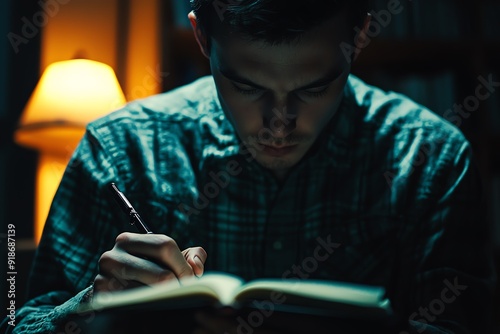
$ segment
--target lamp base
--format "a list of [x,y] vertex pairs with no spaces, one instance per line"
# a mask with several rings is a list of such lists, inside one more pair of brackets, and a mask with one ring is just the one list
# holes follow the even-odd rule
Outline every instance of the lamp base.
[[71,155],[61,155],[41,152],[39,158],[37,169],[35,197],[35,214],[34,237],[34,242],[38,245],[53,199],[61,180]]

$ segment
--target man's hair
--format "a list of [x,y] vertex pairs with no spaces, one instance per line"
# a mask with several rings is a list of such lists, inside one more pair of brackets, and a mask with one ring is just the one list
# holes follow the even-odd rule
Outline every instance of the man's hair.
[[303,33],[334,17],[343,9],[347,10],[352,27],[361,26],[367,14],[370,0],[246,0],[190,0],[191,7],[197,18],[198,25],[209,41],[213,33],[212,29],[216,24],[220,24],[231,32],[243,35],[251,40],[262,40],[270,44],[277,44],[294,41]]

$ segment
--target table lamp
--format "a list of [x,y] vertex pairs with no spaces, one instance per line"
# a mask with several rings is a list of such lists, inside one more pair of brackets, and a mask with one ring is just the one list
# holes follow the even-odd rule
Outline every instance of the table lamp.
[[51,203],[71,155],[84,134],[87,123],[124,105],[126,100],[114,71],[109,65],[88,59],[74,59],[52,63],[46,68],[25,107],[21,116],[18,128],[15,133],[14,140],[20,145],[35,149],[39,152],[35,190],[35,212],[34,237],[35,245],[39,242]]

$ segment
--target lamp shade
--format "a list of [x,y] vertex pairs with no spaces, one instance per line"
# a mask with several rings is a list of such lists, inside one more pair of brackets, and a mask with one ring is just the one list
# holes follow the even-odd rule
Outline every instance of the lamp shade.
[[126,100],[113,69],[108,64],[86,59],[74,59],[52,63],[46,68],[26,105],[20,120],[19,127],[15,134],[15,140],[18,144],[44,151],[67,153],[75,148],[84,133],[86,124],[125,104]]

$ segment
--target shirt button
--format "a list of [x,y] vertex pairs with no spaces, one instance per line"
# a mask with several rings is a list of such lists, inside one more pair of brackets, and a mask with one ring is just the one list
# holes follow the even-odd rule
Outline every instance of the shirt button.
[[281,250],[283,247],[283,245],[281,241],[279,240],[275,241],[273,244],[273,248],[276,250]]

